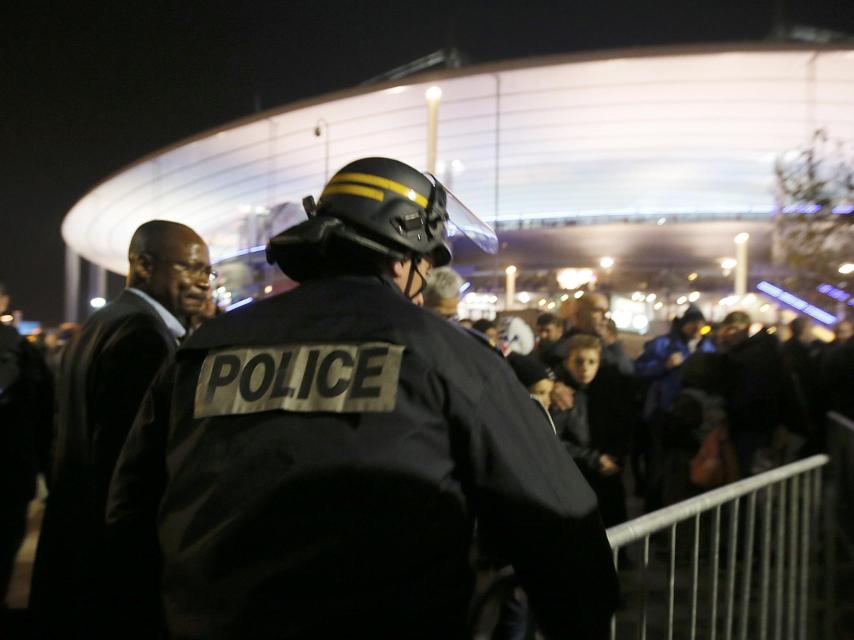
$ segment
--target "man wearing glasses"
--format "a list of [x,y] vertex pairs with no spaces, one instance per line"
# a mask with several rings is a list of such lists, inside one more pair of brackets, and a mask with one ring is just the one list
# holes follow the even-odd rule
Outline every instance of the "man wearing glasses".
[[160,367],[173,356],[194,316],[200,313],[206,302],[213,275],[207,245],[192,229],[177,223],[157,220],[141,225],[133,235],[128,251],[129,269],[126,289],[113,301],[91,316],[65,355],[58,392],[59,408],[52,465],[50,492],[36,560],[30,606],[46,637],[93,637],[109,606],[108,564],[104,554],[104,517],[106,496],[113,469],[144,394]]

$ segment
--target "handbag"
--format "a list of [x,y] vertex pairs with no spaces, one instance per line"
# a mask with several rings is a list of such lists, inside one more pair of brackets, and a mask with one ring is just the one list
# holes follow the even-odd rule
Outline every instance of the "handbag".
[[739,476],[736,452],[729,438],[728,428],[724,423],[712,429],[703,441],[698,451],[689,463],[689,474],[691,482],[698,487],[705,489],[712,489],[737,480]]

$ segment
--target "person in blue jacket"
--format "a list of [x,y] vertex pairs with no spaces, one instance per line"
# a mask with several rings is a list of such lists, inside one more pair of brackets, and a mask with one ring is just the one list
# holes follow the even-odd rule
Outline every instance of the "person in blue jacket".
[[644,449],[647,510],[660,507],[661,472],[664,444],[661,438],[661,427],[663,418],[678,396],[682,388],[682,365],[694,352],[707,353],[715,352],[715,346],[712,340],[704,338],[702,330],[706,323],[703,313],[691,304],[681,317],[674,318],[670,331],[647,342],[642,353],[635,363],[635,374],[649,384],[643,411],[643,416],[648,432]]

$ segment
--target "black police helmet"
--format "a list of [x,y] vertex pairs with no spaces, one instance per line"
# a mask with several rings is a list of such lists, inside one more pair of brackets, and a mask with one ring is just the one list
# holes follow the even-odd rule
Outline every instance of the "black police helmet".
[[341,259],[341,249],[347,245],[355,245],[359,253],[402,260],[417,257],[428,257],[436,267],[447,265],[452,260],[446,233],[446,196],[443,186],[406,164],[393,159],[376,157],[357,160],[345,166],[335,174],[323,190],[315,211],[308,210],[310,219],[274,237],[267,247],[267,262],[277,263],[287,275],[299,280],[324,271],[323,261]]

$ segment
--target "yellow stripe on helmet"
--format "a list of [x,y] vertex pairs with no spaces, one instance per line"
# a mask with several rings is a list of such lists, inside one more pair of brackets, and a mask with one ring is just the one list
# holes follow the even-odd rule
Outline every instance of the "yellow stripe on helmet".
[[403,184],[376,175],[352,172],[354,173],[341,173],[333,177],[330,183],[347,182],[352,182],[361,183],[382,188],[394,192],[411,200],[423,208],[426,208],[428,204],[428,199],[411,188]]
[[373,199],[381,202],[384,200],[385,194],[380,190],[353,184],[332,185],[331,184],[324,189],[321,195],[321,199],[326,195],[341,194],[353,195]]

